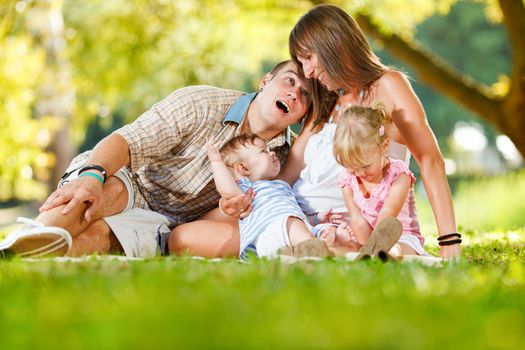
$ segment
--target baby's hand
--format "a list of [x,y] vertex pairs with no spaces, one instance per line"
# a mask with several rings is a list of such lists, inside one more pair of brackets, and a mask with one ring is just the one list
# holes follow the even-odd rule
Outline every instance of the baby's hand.
[[219,151],[219,143],[214,143],[211,139],[207,138],[206,146],[207,150],[207,155],[210,162],[218,161],[222,161],[222,159],[221,155]]

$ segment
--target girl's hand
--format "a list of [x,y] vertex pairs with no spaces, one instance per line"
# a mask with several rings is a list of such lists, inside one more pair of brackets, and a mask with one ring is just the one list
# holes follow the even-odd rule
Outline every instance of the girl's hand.
[[329,222],[339,225],[344,224],[348,224],[350,221],[349,213],[346,211],[344,212],[332,212],[330,213]]
[[252,202],[256,194],[251,187],[242,195],[229,198],[222,197],[219,203],[219,208],[221,212],[225,215],[233,217],[237,219],[243,219],[249,215],[253,208]]
[[221,155],[219,151],[219,144],[221,143],[214,143],[211,139],[207,138],[207,140],[206,145],[208,158],[210,162],[218,161],[222,161],[222,159]]

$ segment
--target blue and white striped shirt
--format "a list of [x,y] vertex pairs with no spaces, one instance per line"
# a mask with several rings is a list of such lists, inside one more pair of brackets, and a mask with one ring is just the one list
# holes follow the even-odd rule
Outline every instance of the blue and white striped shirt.
[[289,184],[281,180],[261,180],[253,182],[244,177],[239,182],[239,186],[244,193],[251,187],[256,193],[253,203],[253,211],[245,218],[239,220],[240,232],[240,257],[245,258],[248,251],[255,251],[254,243],[259,236],[267,227],[271,222],[277,219],[291,216],[299,218],[308,223],[307,218],[298,205],[293,192]]

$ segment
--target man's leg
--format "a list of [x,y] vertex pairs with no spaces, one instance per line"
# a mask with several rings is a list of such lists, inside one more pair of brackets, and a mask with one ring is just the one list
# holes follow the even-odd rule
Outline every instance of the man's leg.
[[[56,226],[66,229],[74,239],[86,230],[90,224],[84,217],[85,210],[89,207],[84,202],[65,215],[60,213],[64,206],[57,207],[41,213],[35,220],[49,226]],[[95,222],[96,220],[122,212],[126,207],[128,200],[128,194],[125,186],[121,180],[112,176],[107,181],[104,185],[103,196],[102,202],[100,208],[93,217],[92,222]]]
[[186,254],[210,258],[219,257],[239,257],[240,239],[238,221],[230,217],[226,217],[219,212],[218,209],[214,209],[196,221],[184,224],[178,226],[171,232],[168,243],[168,249],[170,254],[174,254],[181,255]]
[[77,256],[90,255],[95,253],[100,254],[119,254],[124,252],[122,246],[108,225],[104,220],[100,219],[95,221],[91,224],[73,240],[73,245],[66,255],[71,256]]
[[[23,257],[40,257],[54,254],[63,256],[71,247],[72,238],[76,237],[87,229],[91,222],[87,222],[84,217],[85,211],[89,206],[82,202],[65,215],[59,213],[64,206],[51,209],[40,214],[36,220],[23,219],[25,226],[20,229],[9,234],[0,244],[0,257],[15,255]],[[98,211],[92,215],[92,223],[97,219],[119,213],[128,206],[128,191],[122,181],[115,177],[110,177],[104,187],[100,205]],[[89,230],[92,235],[97,234],[98,230]],[[80,245],[89,241],[84,239]],[[81,246],[76,249],[86,250]],[[100,231],[102,235],[105,231]]]

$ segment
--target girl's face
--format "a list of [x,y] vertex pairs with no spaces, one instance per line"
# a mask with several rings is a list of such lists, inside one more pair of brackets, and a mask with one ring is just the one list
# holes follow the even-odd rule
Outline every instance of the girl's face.
[[301,63],[304,73],[307,78],[314,78],[327,87],[331,91],[335,90],[338,88],[332,79],[326,71],[319,61],[319,57],[316,53],[311,51],[305,50],[303,55],[297,56],[298,61]]
[[360,177],[364,181],[371,183],[379,183],[383,176],[383,169],[388,163],[386,154],[388,143],[386,139],[382,146],[379,146],[379,152],[371,152],[370,161],[369,163],[356,169],[348,168],[349,171],[356,176]]

